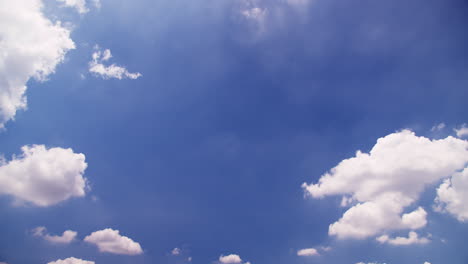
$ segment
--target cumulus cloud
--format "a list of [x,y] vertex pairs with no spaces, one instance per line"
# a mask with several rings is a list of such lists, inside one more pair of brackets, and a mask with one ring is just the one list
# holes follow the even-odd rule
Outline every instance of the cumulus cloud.
[[118,230],[114,230],[110,228],[94,232],[85,238],[84,241],[93,244],[97,246],[100,252],[106,252],[115,254],[128,255],[138,255],[144,253],[139,243],[135,242],[131,239],[127,237],[120,235]]
[[224,256],[222,254],[219,258],[219,262],[225,264],[231,264],[242,263],[242,260],[239,255],[233,254],[232,254]]
[[302,249],[297,251],[297,255],[300,256],[317,256],[319,255],[318,251],[314,248],[308,248],[306,249]]
[[89,63],[89,71],[92,73],[105,79],[115,78],[120,79],[127,78],[132,79],[136,79],[142,76],[140,73],[131,73],[124,67],[113,64],[106,66],[102,63],[109,60],[112,56],[111,51],[108,49],[102,51],[97,45],[93,54],[92,55],[92,59]]
[[369,153],[357,152],[355,157],[341,161],[338,165],[322,176],[317,184],[303,184],[306,193],[315,198],[321,198],[332,195],[340,195],[351,198],[354,203],[343,205],[351,206],[338,221],[329,226],[329,234],[341,239],[348,238],[355,238],[360,239],[380,234],[389,230],[416,229],[424,227],[426,223],[426,211],[421,207],[412,212],[404,213],[405,209],[417,201],[421,192],[428,186],[462,169],[468,161],[468,142],[451,136],[444,139],[436,140],[416,136],[412,131],[404,130],[380,138]]
[[14,197],[17,202],[26,202],[42,207],[50,206],[69,199],[73,197],[81,197],[85,195],[85,191],[87,187],[87,180],[83,176],[85,170],[87,166],[84,154],[80,154],[74,153],[72,149],[56,148],[47,149],[44,145],[22,146],[22,154],[18,156],[14,156],[10,162],[0,161],[0,194],[7,195]]
[[424,237],[420,238],[419,237],[417,233],[413,231],[410,231],[408,237],[402,237],[390,238],[389,236],[385,235],[379,236],[381,237],[376,238],[377,241],[383,244],[386,243],[397,246],[411,245],[416,244],[426,244],[430,242],[429,238]]
[[54,73],[56,66],[63,61],[66,53],[70,50],[75,48],[75,44],[70,37],[70,30],[62,26],[60,21],[54,23],[44,16],[42,12],[43,2],[40,0],[17,0],[13,1],[0,1],[0,114],[0,128],[3,128],[5,124],[8,120],[14,119],[17,111],[21,109],[26,109],[27,103],[25,95],[26,89],[26,84],[30,78],[34,78],[39,81],[45,81],[50,74]]
[[432,263],[426,262],[423,264],[430,264]]
[[50,235],[46,233],[46,228],[41,226],[42,227],[36,227],[36,228],[32,230],[34,236],[43,238],[43,239],[52,243],[63,244],[68,244],[72,242],[76,237],[77,236],[77,232],[70,230],[65,230],[61,236],[54,235]]
[[468,222],[468,168],[465,168],[462,172],[456,173],[450,178],[445,180],[439,187],[437,190],[437,196],[435,200],[435,210],[439,212],[447,212],[454,216],[461,222]]
[[88,12],[89,10],[86,6],[86,1],[84,0],[56,0],[59,2],[64,3],[62,4],[68,7],[74,8],[76,9],[78,13],[83,14]]
[[95,264],[95,262],[93,261],[88,261],[72,257],[62,260],[60,259],[52,262],[48,262],[48,264]]
[[453,130],[456,132],[457,137],[459,137],[459,138],[468,136],[468,128],[467,124],[463,124],[460,128],[456,129]]

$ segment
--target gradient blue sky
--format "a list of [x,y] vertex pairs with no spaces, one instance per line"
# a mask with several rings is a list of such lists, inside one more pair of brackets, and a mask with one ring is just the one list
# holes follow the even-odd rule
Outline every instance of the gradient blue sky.
[[[37,264],[72,257],[94,261],[98,264],[139,263],[183,264],[190,255],[194,264],[216,263],[220,255],[237,254],[253,264],[354,264],[361,261],[394,264],[468,264],[466,245],[468,225],[450,215],[433,211],[432,206],[438,183],[424,192],[417,204],[426,208],[428,223],[420,234],[432,234],[431,242],[424,245],[395,246],[378,243],[374,238],[340,240],[328,234],[328,227],[342,216],[346,209],[339,206],[342,197],[337,196],[315,199],[305,196],[302,183],[313,183],[341,161],[354,156],[357,149],[367,153],[380,137],[408,128],[420,136],[443,139],[468,120],[468,2],[463,0],[370,1],[311,0],[299,7],[280,0],[249,1],[267,11],[264,21],[251,20],[242,15],[243,0],[101,0],[102,6],[82,15],[69,8],[61,8],[53,1],[46,1],[45,15],[73,24],[72,38],[76,45],[46,82],[28,81],[28,110],[19,111],[0,134],[1,151],[7,160],[20,153],[20,146],[35,144],[67,148],[86,155],[88,166],[84,174],[92,187],[85,197],[71,199],[50,207],[14,206],[10,196],[0,196],[0,260],[12,264]],[[141,244],[144,253],[137,256],[116,255],[102,252],[81,240],[89,233],[111,227]],[[113,52],[112,61],[142,75],[139,79],[103,79],[87,71],[96,44]],[[45,226],[51,234],[59,234],[68,229],[77,231],[80,239],[68,245],[52,245],[28,232],[38,226]],[[301,257],[296,254],[299,249],[332,247],[319,256]],[[182,248],[182,256],[170,256],[174,247]],[[439,122],[447,125],[441,131],[430,131]]]

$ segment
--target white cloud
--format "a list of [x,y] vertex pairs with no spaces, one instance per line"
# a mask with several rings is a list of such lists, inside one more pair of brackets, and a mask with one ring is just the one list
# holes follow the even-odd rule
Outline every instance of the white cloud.
[[84,154],[80,154],[74,153],[72,149],[56,148],[47,149],[44,145],[22,146],[22,154],[18,156],[13,156],[12,160],[8,162],[4,161],[0,162],[0,194],[9,195],[15,198],[17,202],[26,202],[43,207],[50,206],[74,197],[81,197],[85,195],[85,191],[87,187],[87,181],[83,176],[85,170],[87,166]]
[[70,37],[70,31],[62,26],[60,21],[54,23],[45,17],[41,10],[43,5],[42,0],[17,0],[13,1],[0,1],[0,114],[0,128],[3,128],[5,123],[9,120],[14,119],[17,111],[21,109],[26,109],[27,104],[25,93],[27,88],[26,84],[30,78],[34,78],[40,81],[45,81],[50,74],[54,73],[56,66],[63,61],[66,53],[70,50],[75,48],[75,44]]
[[87,13],[89,10],[86,6],[86,1],[84,0],[57,0],[57,1],[62,3],[66,6],[69,7],[74,8],[81,14]]
[[72,257],[62,260],[60,259],[56,261],[50,262],[47,263],[49,264],[95,264],[95,262],[93,261],[88,261]]
[[120,235],[118,230],[114,230],[109,228],[94,232],[85,238],[84,241],[93,244],[97,246],[100,252],[105,252],[124,255],[138,255],[144,253],[139,243],[135,242],[131,239],[127,237]]
[[65,230],[61,236],[54,235],[50,235],[46,233],[46,228],[44,227],[36,227],[36,228],[32,230],[34,236],[40,237],[47,241],[52,242],[50,243],[64,244],[68,244],[72,242],[76,237],[77,236],[77,232],[70,230]]
[[468,128],[466,124],[463,124],[460,128],[456,129],[453,130],[456,132],[457,137],[459,137],[459,138],[468,136]]
[[459,221],[464,222],[468,222],[468,168],[465,168],[462,172],[456,173],[450,178],[445,180],[439,187],[437,190],[437,196],[435,200],[436,204],[434,209],[439,212],[447,212],[456,217]]
[[181,254],[181,250],[178,248],[174,248],[171,252],[172,255],[180,255]]
[[305,249],[302,249],[298,251],[297,250],[297,255],[300,256],[317,256],[319,255],[318,251],[314,248],[309,248]]
[[356,204],[346,211],[340,219],[329,226],[329,234],[341,239],[348,238],[356,238],[360,239],[380,234],[389,230],[416,229],[424,227],[427,223],[425,210],[421,208],[409,213],[403,214],[405,209],[416,201],[425,187],[438,181],[463,168],[468,161],[468,141],[450,137],[438,140],[433,140],[423,137],[419,137],[409,130],[403,131],[391,134],[379,139],[369,153],[357,152],[355,157],[341,161],[338,165],[322,176],[317,184],[303,184],[304,191],[315,198],[321,198],[326,196],[335,195],[351,196]]
[[439,131],[445,128],[446,127],[445,123],[440,123],[436,125],[431,128],[431,131],[434,132]]
[[223,263],[224,264],[230,264],[241,263],[242,261],[242,260],[239,255],[233,254],[232,254],[225,256],[221,255],[219,258],[219,262]]
[[136,79],[142,76],[140,73],[131,73],[124,67],[113,64],[106,66],[102,63],[109,60],[112,56],[111,51],[107,49],[103,51],[96,45],[95,51],[92,55],[92,59],[89,63],[89,71],[105,79],[115,78],[120,79],[127,78],[132,79]]
[[386,243],[393,245],[400,246],[405,245],[422,244],[426,244],[430,242],[430,240],[429,239],[425,237],[419,238],[418,234],[416,232],[410,231],[408,237],[403,237],[389,238],[389,236],[385,235],[379,236],[381,237],[376,238],[377,241],[383,244]]
[[426,262],[423,263],[426,264],[430,264],[432,263]]

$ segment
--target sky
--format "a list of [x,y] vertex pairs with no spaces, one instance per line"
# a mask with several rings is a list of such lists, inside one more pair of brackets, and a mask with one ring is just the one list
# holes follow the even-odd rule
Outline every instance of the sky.
[[0,264],[364,264],[468,264],[466,241],[468,234],[468,55],[468,3],[463,0],[416,0],[412,1],[338,0],[0,0]]

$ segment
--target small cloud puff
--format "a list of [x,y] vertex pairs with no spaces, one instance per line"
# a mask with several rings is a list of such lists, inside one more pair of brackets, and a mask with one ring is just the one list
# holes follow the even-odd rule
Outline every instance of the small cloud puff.
[[219,262],[223,263],[224,264],[230,264],[241,263],[242,261],[242,260],[239,255],[233,254],[232,254],[225,256],[221,255],[219,258]]
[[181,254],[181,250],[178,248],[174,248],[171,252],[172,255],[180,255]]
[[49,264],[95,264],[95,262],[93,261],[88,261],[72,257],[62,260],[60,259],[56,261],[50,262],[47,263]]
[[137,73],[130,73],[125,67],[119,66],[115,64],[111,64],[110,66],[106,66],[102,63],[109,60],[112,56],[111,51],[107,49],[103,51],[96,45],[95,47],[95,51],[92,55],[92,59],[89,63],[89,72],[101,77],[104,79],[108,79],[112,78],[121,79],[127,78],[132,79],[136,79],[142,76],[141,73],[135,72]]
[[131,239],[127,237],[120,235],[118,230],[108,228],[106,229],[94,232],[86,237],[85,237],[84,241],[93,244],[97,246],[100,252],[104,252],[116,254],[127,255],[138,255],[144,253],[139,243],[135,242]]
[[445,128],[446,127],[445,123],[440,123],[436,125],[431,128],[431,132],[434,132],[439,131]]
[[297,250],[297,255],[300,256],[317,256],[319,255],[318,251],[314,248],[309,248],[305,249],[302,249],[298,251]]
[[[235,254],[231,254],[229,255],[225,255],[227,256],[221,255],[219,258],[219,263],[226,264],[239,264],[243,262],[243,261],[239,255]],[[251,264],[250,262],[246,262],[243,264]]]
[[40,237],[47,241],[52,243],[63,244],[68,244],[72,242],[76,237],[77,236],[77,232],[70,230],[65,230],[61,236],[54,235],[50,235],[46,233],[46,228],[41,226],[42,227],[37,227],[32,230],[33,235],[37,237]]

